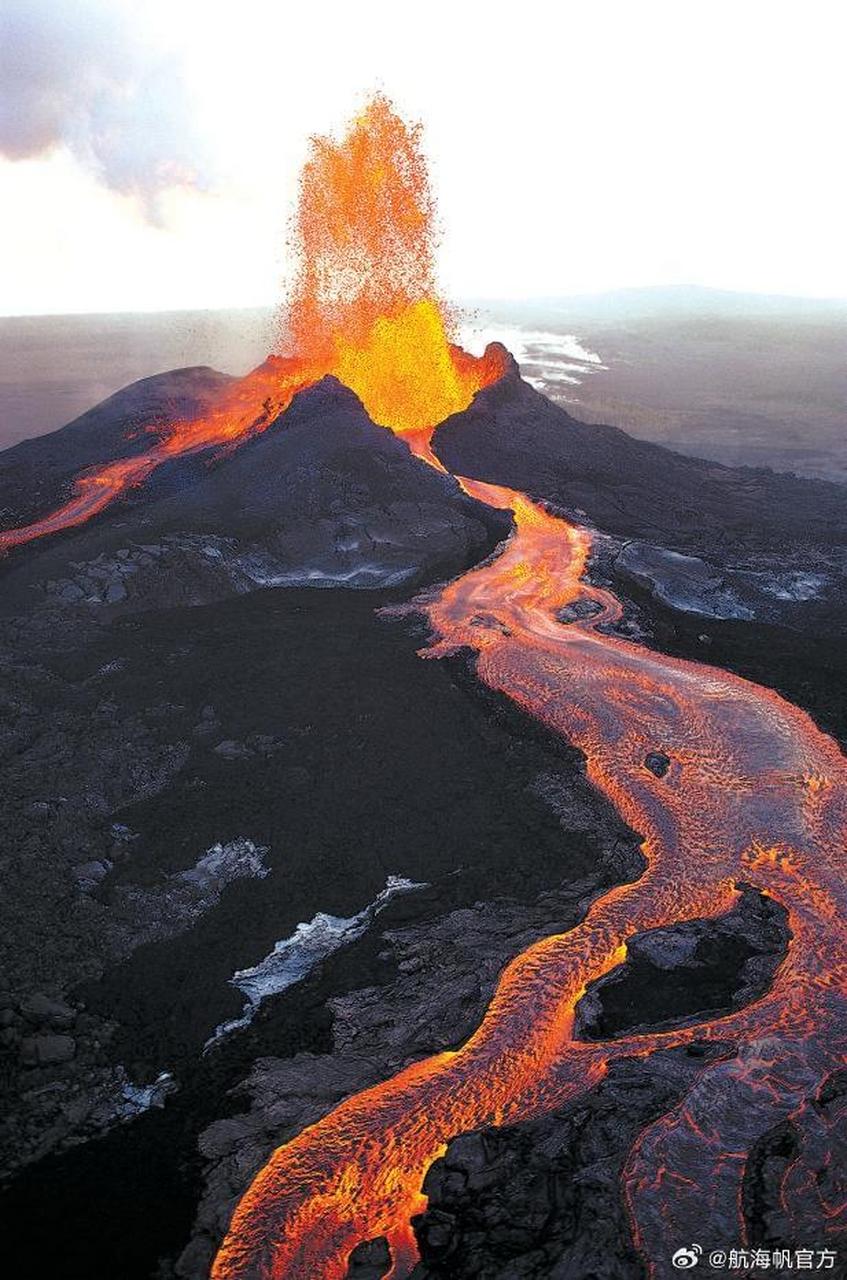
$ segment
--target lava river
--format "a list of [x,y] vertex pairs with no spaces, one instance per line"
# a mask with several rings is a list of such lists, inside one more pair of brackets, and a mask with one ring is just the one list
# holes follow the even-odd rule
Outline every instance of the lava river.
[[[463,646],[476,650],[478,677],[581,748],[593,783],[643,837],[646,868],[640,878],[595,900],[580,926],[531,946],[506,967],[482,1024],[464,1047],[414,1064],[386,1082],[351,1098],[275,1152],[238,1205],[212,1271],[214,1280],[341,1280],[350,1250],[360,1241],[386,1235],[393,1253],[392,1280],[408,1275],[417,1257],[410,1219],[425,1203],[420,1190],[427,1168],[454,1135],[486,1125],[517,1122],[563,1104],[598,1083],[612,1060],[696,1041],[725,1041],[726,1053],[710,1056],[682,1104],[644,1130],[629,1156],[623,1179],[634,1238],[654,1276],[674,1275],[669,1258],[679,1245],[699,1241],[706,1248],[744,1244],[740,1186],[752,1144],[781,1120],[792,1120],[800,1152],[783,1177],[781,1196],[800,1243],[816,1243],[845,1225],[844,1189],[828,1160],[826,1123],[815,1099],[826,1078],[843,1063],[846,1040],[843,852],[847,813],[846,765],[836,745],[803,713],[766,689],[721,671],[657,654],[608,632],[620,609],[611,595],[583,583],[589,535],[509,490],[464,480],[465,488],[480,500],[514,511],[516,530],[498,558],[462,576],[420,607],[427,611],[436,640],[422,656],[436,659]],[[740,883],[753,885],[785,905],[793,938],[767,995],[738,1012],[670,1031],[629,1035],[602,1043],[579,1042],[573,1035],[575,1007],[587,986],[625,960],[628,939],[642,930],[724,913],[734,904]],[[578,598],[591,598],[597,610],[591,620],[561,623],[556,612]],[[670,756],[671,768],[660,780],[643,763],[654,748]]]

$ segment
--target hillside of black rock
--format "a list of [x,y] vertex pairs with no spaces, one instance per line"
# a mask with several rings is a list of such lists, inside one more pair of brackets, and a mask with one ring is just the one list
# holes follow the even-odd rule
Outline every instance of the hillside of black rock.
[[686,456],[630,436],[618,428],[581,422],[521,380],[515,365],[502,379],[479,392],[469,409],[448,419],[437,428],[432,441],[436,454],[451,471],[528,492],[582,515],[599,530],[628,538],[637,538],[697,555],[776,551],[782,554],[816,547],[827,553],[847,547],[847,508],[843,487],[759,468],[735,468]]
[[[7,612],[29,604],[35,592],[52,606],[101,605],[122,611],[173,604],[191,604],[267,585],[412,585],[455,573],[488,554],[510,529],[509,517],[467,497],[455,481],[413,456],[398,437],[370,421],[357,398],[334,379],[328,378],[297,395],[289,409],[263,432],[231,450],[212,449],[172,459],[87,524],[13,550],[5,566],[3,600]],[[80,454],[73,426],[0,454],[0,491],[12,492],[21,481],[23,464],[55,470]],[[123,454],[126,447],[107,431],[101,434],[101,462]],[[91,425],[82,426],[89,452]]]
[[207,367],[195,367],[149,376],[120,390],[56,431],[24,441],[0,453],[0,527],[28,523],[61,503],[76,476],[85,468],[121,457],[142,454],[173,420],[195,417],[210,407],[234,379]]

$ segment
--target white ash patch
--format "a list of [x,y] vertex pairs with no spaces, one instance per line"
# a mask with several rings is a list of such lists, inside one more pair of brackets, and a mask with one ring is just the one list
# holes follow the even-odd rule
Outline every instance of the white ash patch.
[[243,836],[224,844],[217,843],[209,848],[191,869],[178,873],[174,879],[197,887],[204,895],[213,894],[217,897],[224,886],[236,879],[245,877],[266,878],[270,869],[263,863],[268,848],[255,845],[253,841]]
[[793,571],[785,573],[769,575],[765,574],[754,575],[761,590],[781,600],[802,602],[819,597],[829,584],[830,579],[826,574],[812,572]]
[[240,567],[257,587],[291,586],[331,587],[341,585],[350,587],[363,586],[371,588],[375,586],[388,587],[402,584],[416,572],[416,565],[391,571],[384,566],[369,564],[360,564],[350,568],[326,569],[306,566],[284,571],[276,571],[269,562],[259,562],[256,556],[240,561]]
[[801,605],[819,598],[831,585],[831,575],[801,567],[789,569],[760,560],[743,566],[724,566],[647,543],[632,540],[622,548],[615,562],[616,570],[649,590],[658,600],[674,609],[707,617],[764,620],[780,616],[781,605]]
[[524,366],[537,366],[554,372],[563,370],[578,372],[583,377],[568,379],[577,382],[594,370],[605,368],[600,355],[586,347],[575,334],[482,322],[463,325],[460,342],[467,350],[480,353],[491,342],[499,342],[511,352],[523,372]]
[[218,842],[205,851],[192,868],[168,876],[164,884],[152,887],[129,884],[117,884],[113,891],[113,908],[109,916],[110,948],[113,959],[123,958],[141,945],[174,937],[192,927],[198,919],[218,903],[227,886],[239,880],[254,878],[263,880],[271,871],[264,861],[269,849],[254,843],[251,839],[241,836],[227,842]]
[[155,1108],[161,1108],[165,1105],[166,1097],[178,1087],[170,1072],[161,1072],[153,1082],[143,1085],[136,1084],[128,1077],[124,1067],[119,1067],[117,1075],[118,1097],[114,1105],[114,1118],[119,1121],[126,1121]]
[[277,942],[273,950],[254,966],[235,972],[229,982],[247,998],[242,1015],[219,1025],[206,1045],[207,1049],[233,1031],[248,1026],[263,1000],[278,994],[305,978],[316,965],[342,947],[360,939],[389,901],[399,894],[413,891],[425,886],[402,877],[389,876],[383,889],[374,901],[353,917],[342,918],[319,912],[308,922],[301,922],[290,936]]

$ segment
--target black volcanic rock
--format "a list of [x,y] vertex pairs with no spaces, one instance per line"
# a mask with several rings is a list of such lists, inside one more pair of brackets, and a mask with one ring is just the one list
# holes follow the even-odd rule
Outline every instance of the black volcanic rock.
[[645,757],[645,766],[658,778],[664,777],[670,766],[670,758],[662,752],[658,751],[651,751]]
[[346,1280],[380,1280],[391,1267],[391,1255],[386,1239],[379,1237],[371,1241],[363,1242],[351,1252]]
[[[363,587],[416,584],[455,573],[488,554],[511,528],[510,517],[466,496],[455,481],[416,458],[397,435],[372,423],[355,394],[330,377],[297,395],[289,408],[264,432],[228,451],[210,450],[169,461],[89,524],[19,548],[10,555],[4,590],[7,607],[18,608],[31,599],[34,584],[59,608],[89,604],[124,611],[164,605],[195,604],[267,585],[347,585]],[[45,440],[61,444],[69,427]],[[31,441],[45,454],[49,445]]]
[[620,550],[613,562],[614,578],[623,588],[641,596],[648,595],[657,603],[667,608],[710,619],[738,621],[779,621],[800,626],[807,624],[809,611],[819,609],[819,600],[826,598],[829,613],[840,586],[843,598],[843,580],[837,554],[829,562],[821,555],[810,554],[810,548],[796,556],[754,558],[742,569],[726,564],[725,549],[714,548],[711,561],[672,551],[640,541],[630,541]]
[[203,469],[193,484],[145,509],[143,522],[160,530],[191,529],[264,542],[286,570],[288,565],[302,577],[301,566],[329,579],[348,581],[352,574],[382,582],[392,571],[406,580],[432,569],[440,559],[454,569],[487,551],[492,533],[498,541],[511,527],[502,514],[492,519],[490,509],[464,495],[456,481],[417,459],[396,434],[372,423],[356,395],[331,376],[296,395],[289,409],[263,433]]
[[749,887],[744,887],[734,908],[718,918],[692,920],[640,933],[628,941],[626,961],[590,986],[576,1008],[575,1037],[583,1040],[605,1040],[638,1028],[665,1028],[707,1015],[714,1016],[743,1006],[767,991],[777,966],[783,961],[790,937],[785,909],[773,899]]
[[195,416],[208,408],[235,379],[207,367],[190,367],[152,376],[128,385],[60,429],[20,443],[0,453],[0,528],[27,523],[59,505],[66,497],[73,479],[85,468],[116,458],[136,456],[148,449],[158,433],[173,419]]
[[733,468],[686,456],[632,437],[616,427],[582,423],[521,380],[514,366],[504,378],[481,391],[467,411],[447,419],[434,433],[433,449],[450,471],[525,491],[580,513],[603,531],[697,552],[713,553],[721,548],[789,551],[793,545],[843,548],[847,543],[847,507],[842,486],[749,468]]
[[427,1210],[413,1221],[422,1260],[412,1271],[412,1280],[590,1280],[643,1280],[645,1268],[633,1247],[620,1185],[620,1171],[639,1132],[678,1100],[707,1063],[726,1053],[725,1046],[696,1046],[657,1053],[647,1060],[627,1059],[613,1063],[605,1080],[574,1104],[527,1123],[458,1136],[448,1146],[446,1155],[431,1166],[422,1187],[429,1200]]

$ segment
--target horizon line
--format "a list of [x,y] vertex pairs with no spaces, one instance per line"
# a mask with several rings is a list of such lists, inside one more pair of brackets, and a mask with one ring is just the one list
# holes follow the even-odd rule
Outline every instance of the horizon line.
[[[775,304],[804,304],[825,309],[847,308],[847,296],[785,293],[745,289],[736,289],[691,283],[631,285],[574,293],[462,295],[449,305],[456,307],[512,304],[545,305],[634,298],[640,295],[705,295],[709,297]],[[0,312],[0,320],[95,318],[134,316],[160,316],[190,314],[218,314],[236,312],[271,312],[281,307],[277,301],[247,303],[193,304],[160,307],[122,307],[105,310],[100,308],[59,311],[20,311]]]

